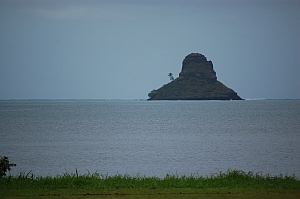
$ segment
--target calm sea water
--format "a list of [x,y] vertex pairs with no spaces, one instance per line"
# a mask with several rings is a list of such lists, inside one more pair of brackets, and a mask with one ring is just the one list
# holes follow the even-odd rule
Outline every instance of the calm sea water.
[[229,169],[236,169],[274,175],[284,174],[300,176],[300,100],[268,100],[224,101],[106,101],[86,100],[68,101],[59,100],[55,101],[0,101],[0,155],[9,157],[10,161],[17,164],[10,173],[16,175],[22,172],[45,176],[49,175],[53,176],[67,172],[74,173],[76,169],[82,174],[92,173],[96,172],[111,175],[122,174],[164,177],[167,173],[180,175],[200,175],[205,176],[221,171],[225,172]]

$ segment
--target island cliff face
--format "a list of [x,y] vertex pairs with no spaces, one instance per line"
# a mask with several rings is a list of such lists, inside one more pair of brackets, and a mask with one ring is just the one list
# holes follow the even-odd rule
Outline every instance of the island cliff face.
[[236,92],[226,86],[217,80],[216,73],[213,69],[213,65],[211,61],[207,61],[207,59],[204,55],[197,53],[190,53],[183,61],[182,66],[182,70],[179,75],[179,77],[167,84],[156,90],[152,90],[148,95],[150,97],[149,100],[242,100],[242,98],[238,96]]

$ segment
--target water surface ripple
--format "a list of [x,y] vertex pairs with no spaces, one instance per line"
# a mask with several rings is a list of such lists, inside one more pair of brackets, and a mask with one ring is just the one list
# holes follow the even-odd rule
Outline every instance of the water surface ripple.
[[208,175],[221,171],[225,172],[229,169],[239,169],[245,171],[251,171],[274,175],[284,174],[300,176],[300,121],[300,100],[211,101],[137,101],[57,100],[55,101],[0,101],[0,155],[8,156],[11,162],[16,163],[17,167],[13,168],[11,174],[15,175],[22,171],[26,173],[32,170],[32,174],[45,176],[50,175],[54,176],[66,172],[74,173],[76,168],[81,174],[96,172],[109,175],[122,174],[164,177],[167,173],[180,175]]

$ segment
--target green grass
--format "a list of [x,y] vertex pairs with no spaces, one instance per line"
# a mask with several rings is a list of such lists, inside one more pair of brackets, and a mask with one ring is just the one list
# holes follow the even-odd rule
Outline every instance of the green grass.
[[238,196],[240,194],[251,197],[258,194],[262,194],[265,196],[282,196],[291,198],[300,196],[300,180],[294,176],[278,176],[262,175],[261,173],[247,172],[236,170],[230,170],[225,173],[221,172],[206,177],[196,176],[180,176],[167,174],[164,178],[140,176],[118,175],[110,176],[97,173],[81,175],[77,171],[74,173],[67,173],[53,177],[45,177],[35,176],[30,173],[25,174],[23,173],[18,176],[10,176],[0,178],[0,198],[33,198],[39,196],[45,196],[59,198],[78,198],[82,197],[97,198],[101,198],[101,196],[109,197],[113,198],[117,196],[123,195],[123,197],[143,196],[143,198],[159,197],[170,198],[185,196],[185,198],[202,197],[210,197],[214,198]]

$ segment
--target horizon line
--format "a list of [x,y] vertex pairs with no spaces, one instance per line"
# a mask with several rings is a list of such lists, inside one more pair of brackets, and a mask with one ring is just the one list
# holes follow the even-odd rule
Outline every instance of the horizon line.
[[[0,99],[0,101],[31,101],[35,100],[40,101],[60,101],[74,100],[72,101],[79,100],[86,100],[105,101],[119,101],[117,100],[124,101],[138,101],[138,100],[142,101],[146,101],[149,99],[145,98],[128,99],[116,98],[109,99],[101,98],[52,98],[14,98],[10,99]],[[255,100],[300,100],[300,98],[245,98],[244,100],[248,101]],[[230,101],[228,100],[169,100],[172,101]],[[169,101],[167,100],[155,100],[158,101]],[[233,100],[231,101],[236,101],[234,100]]]

